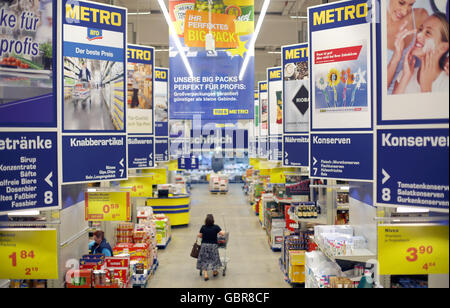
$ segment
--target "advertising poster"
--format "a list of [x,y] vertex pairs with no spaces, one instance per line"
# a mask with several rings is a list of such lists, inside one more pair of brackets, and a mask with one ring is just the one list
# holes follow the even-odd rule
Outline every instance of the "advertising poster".
[[263,82],[258,82],[259,96],[259,116],[260,122],[259,127],[259,136],[268,136],[269,124],[269,115],[268,94],[268,86],[267,81],[261,81]]
[[154,159],[155,157],[155,162],[168,162],[169,160],[169,138],[165,137],[155,137],[155,152]]
[[268,137],[266,136],[260,136],[258,139],[258,157],[261,158],[268,158],[269,145],[268,144]]
[[309,79],[308,44],[296,44],[298,45],[282,46],[282,67],[283,89],[283,131],[285,134],[300,133],[307,133],[309,129],[310,104],[309,99],[310,80]]
[[[154,48],[150,47],[134,45],[128,45],[127,60],[127,94],[126,98],[127,104],[127,130],[128,134],[140,134],[153,135],[154,117]],[[119,92],[114,94],[119,97],[114,97],[114,100],[120,100]]]
[[372,129],[372,25],[371,20],[372,8],[371,1],[363,0],[354,0],[308,8],[309,18],[310,42],[311,96],[312,100],[311,113],[311,130]]
[[401,14],[397,13],[400,9],[395,1],[378,1],[381,21],[377,26],[377,41],[379,42],[378,81],[380,85],[378,89],[378,124],[414,124],[437,123],[448,123],[449,115],[449,45],[448,0],[416,0]]
[[268,90],[269,119],[269,135],[275,136],[276,135],[281,135],[283,132],[283,90],[282,74],[281,67],[277,67],[273,68],[267,68]]
[[169,108],[168,104],[169,92],[168,93],[169,70],[166,68],[161,68],[155,67],[155,73],[154,86],[155,94],[154,92],[155,110],[155,136],[160,137],[169,137]]
[[0,126],[15,127],[56,127],[57,123],[55,74],[56,70],[56,45],[54,39],[56,35],[56,1],[47,0],[33,1],[10,0],[8,1],[0,1],[0,120]]
[[269,136],[269,151],[268,160],[277,162],[279,161],[281,162],[283,157],[282,146],[282,136]]
[[[248,50],[254,30],[254,0],[213,0],[211,11],[211,34],[214,39],[214,48],[206,48],[206,38],[209,33],[209,5],[208,0],[174,0],[169,2],[169,11],[177,36],[192,70],[192,77],[185,65],[180,52],[176,47],[176,40],[171,36],[169,40],[170,52],[170,119],[192,119],[194,115],[200,115],[202,119],[215,120],[253,119],[254,59],[253,50]],[[247,54],[251,55],[245,73],[240,81],[240,75],[244,60]]]
[[374,9],[374,1],[368,0],[352,0],[321,5],[308,8],[309,40],[310,86],[311,91],[310,126],[310,177],[315,178],[323,178],[373,182],[374,178],[373,91],[373,66],[376,60],[374,53],[375,30]]
[[63,69],[62,73],[62,141],[63,183],[87,182],[91,181],[123,179],[127,177],[127,146],[126,131],[127,105],[125,101],[127,97],[127,78],[126,74],[127,52],[126,36],[127,18],[127,10],[122,8],[90,2],[80,1],[62,0],[62,64]]

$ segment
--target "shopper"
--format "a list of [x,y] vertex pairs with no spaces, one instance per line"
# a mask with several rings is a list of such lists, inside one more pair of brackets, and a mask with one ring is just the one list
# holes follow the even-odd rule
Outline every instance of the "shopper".
[[[433,92],[448,92],[449,88],[449,77],[446,72],[445,68],[449,50],[449,24],[446,15],[442,13],[435,13],[426,19],[420,27],[415,40],[414,46],[408,53],[403,66],[403,71],[395,87],[394,93],[398,94],[409,93],[407,94]],[[420,65],[416,67],[417,60],[420,60]]]
[[221,230],[219,226],[214,224],[214,218],[212,214],[208,214],[205,220],[205,223],[200,230],[198,237],[202,239],[201,247],[198,258],[197,263],[197,269],[202,271],[204,276],[205,281],[209,280],[208,274],[208,270],[212,270],[214,277],[218,275],[218,270],[222,265],[219,254],[218,247],[218,235],[225,236],[225,232]]
[[97,230],[94,234],[94,241],[92,241],[89,245],[90,254],[103,254],[108,257],[113,256],[113,251],[110,245],[106,240],[103,231]]
[[80,81],[85,82],[89,82],[91,79],[91,75],[90,71],[87,67],[87,63],[85,62],[82,63],[82,68],[79,72],[78,76]]
[[141,71],[140,67],[136,65],[134,65],[134,72],[131,79],[132,81],[133,94],[130,108],[135,108],[139,107],[139,93],[140,89],[139,85],[143,79],[143,74]]

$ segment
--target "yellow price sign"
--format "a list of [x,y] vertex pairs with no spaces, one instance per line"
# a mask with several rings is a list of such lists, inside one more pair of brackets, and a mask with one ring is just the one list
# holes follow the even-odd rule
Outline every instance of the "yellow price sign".
[[131,221],[131,211],[130,192],[87,192],[85,195],[85,221]]
[[438,274],[449,274],[449,226],[427,225],[413,225],[409,226],[401,225],[380,225],[378,228],[378,257],[381,275],[415,275]]
[[154,182],[153,176],[145,176],[143,177],[131,177],[130,176],[128,180],[122,181],[120,183],[120,187],[131,187],[131,197],[152,197],[153,192],[152,190],[152,186]]
[[57,233],[55,229],[2,229],[0,232],[0,279],[58,279],[57,238]]

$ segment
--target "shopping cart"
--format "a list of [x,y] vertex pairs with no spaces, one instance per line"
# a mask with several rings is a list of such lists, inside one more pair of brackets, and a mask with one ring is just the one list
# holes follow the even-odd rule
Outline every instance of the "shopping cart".
[[90,87],[88,82],[78,82],[75,86],[72,95],[74,107],[77,108],[78,104],[81,103],[84,110],[84,107],[85,109],[88,100],[89,100],[89,104],[91,104],[91,96]]

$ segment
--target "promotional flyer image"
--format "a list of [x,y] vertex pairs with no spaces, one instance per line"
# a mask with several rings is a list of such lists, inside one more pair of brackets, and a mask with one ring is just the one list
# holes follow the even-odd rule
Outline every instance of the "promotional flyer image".
[[155,68],[154,92],[155,110],[155,135],[167,137],[169,135],[168,128],[169,115],[168,110],[168,86],[169,70],[165,68]]
[[300,45],[284,46],[282,49],[283,97],[284,95],[283,107],[284,133],[290,133],[309,132],[309,115],[310,111],[309,94],[309,73],[308,50],[308,44],[298,44]]
[[154,48],[134,45],[128,45],[127,82],[127,129],[128,133],[153,135],[153,77]]
[[[311,73],[312,99],[312,129],[372,129],[372,72],[371,68],[372,62],[372,29],[370,21],[372,10],[367,1],[353,1],[348,3],[336,3],[332,9],[321,7],[309,9]],[[356,11],[346,19],[339,15],[340,9],[345,10],[349,8]]]
[[282,78],[281,67],[267,69],[268,87],[269,109],[269,135],[281,135],[283,132],[283,94],[282,90],[283,86]]
[[267,81],[263,81],[265,82],[260,82],[258,83],[259,89],[259,94],[260,122],[260,131],[259,136],[268,136],[269,122],[269,111],[268,98],[267,85]]
[[112,17],[112,23],[96,17],[95,12],[103,10],[99,5],[79,3],[93,10],[81,19],[81,11],[86,12],[84,6],[68,4],[64,0],[63,15],[63,43],[64,77],[63,83],[64,95],[63,108],[64,112],[63,123],[63,131],[110,131],[125,132],[125,126],[125,62],[126,37],[125,28],[126,16],[119,10],[104,11]]
[[[245,57],[254,51],[248,50],[254,29],[254,7],[253,0],[213,0],[211,14],[211,33],[209,33],[209,4],[207,0],[175,0],[169,2],[169,9],[173,24],[177,33],[177,39],[171,36],[169,41],[170,51],[170,119],[192,119],[194,115],[199,115],[205,120],[226,120],[253,119],[254,55],[250,56],[245,73],[241,72]],[[176,45],[176,40],[180,41],[192,71],[191,76]],[[207,42],[206,36],[213,36],[213,46],[206,48]]]
[[382,73],[382,84],[379,89],[381,110],[379,114],[379,121],[399,121],[427,123],[431,121],[448,122],[449,108],[449,41],[448,0],[416,0],[401,14],[397,14],[401,9],[397,1],[380,1],[381,19],[381,66],[378,71]]
[[37,126],[56,127],[56,108],[54,96],[54,55],[55,47],[53,43],[54,27],[56,23],[56,17],[54,17],[54,6],[52,0],[39,0],[31,1],[11,0],[9,1],[0,1],[0,14],[1,18],[0,29],[0,126]]

